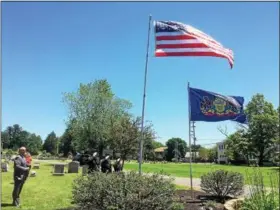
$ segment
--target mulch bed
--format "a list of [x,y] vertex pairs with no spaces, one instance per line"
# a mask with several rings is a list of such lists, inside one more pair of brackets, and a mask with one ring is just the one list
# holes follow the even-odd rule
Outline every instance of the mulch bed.
[[[176,190],[175,197],[176,202],[178,202],[183,204],[185,208],[184,210],[201,210],[201,207],[206,203],[209,201],[215,201],[216,203],[216,208],[213,210],[223,210],[225,209],[223,204],[215,197],[208,194],[204,192],[198,191],[193,190],[194,195],[194,199],[191,199],[191,191],[189,190]],[[225,199],[227,200],[231,198],[229,197]]]

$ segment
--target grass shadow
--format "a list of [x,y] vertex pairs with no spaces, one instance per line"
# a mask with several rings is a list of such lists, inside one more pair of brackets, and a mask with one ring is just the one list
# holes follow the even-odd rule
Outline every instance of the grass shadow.
[[15,206],[13,204],[9,203],[1,203],[1,207],[8,207]]

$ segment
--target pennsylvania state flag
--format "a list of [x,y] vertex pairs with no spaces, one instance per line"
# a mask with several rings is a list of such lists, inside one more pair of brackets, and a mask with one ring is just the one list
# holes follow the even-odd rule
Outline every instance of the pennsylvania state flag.
[[244,98],[239,96],[225,96],[220,94],[198,89],[193,88],[189,88],[189,95],[191,112],[190,121],[197,121],[216,122],[229,120],[234,121],[245,124],[247,123],[247,119],[243,109]]

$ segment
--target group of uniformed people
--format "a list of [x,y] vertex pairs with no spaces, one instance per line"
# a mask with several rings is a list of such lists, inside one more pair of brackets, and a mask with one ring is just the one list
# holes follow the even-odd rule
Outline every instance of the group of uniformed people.
[[95,152],[91,155],[87,154],[80,154],[78,153],[73,159],[73,161],[77,161],[80,162],[80,165],[88,165],[88,173],[98,172],[102,171],[101,172],[105,173],[118,172],[122,171],[122,165],[123,167],[122,161],[119,157],[112,165],[109,155],[105,155],[100,161],[100,157],[99,159],[97,152]]

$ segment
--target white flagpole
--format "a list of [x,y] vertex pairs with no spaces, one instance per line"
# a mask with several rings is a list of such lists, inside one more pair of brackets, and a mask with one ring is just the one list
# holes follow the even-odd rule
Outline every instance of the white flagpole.
[[142,108],[141,129],[141,134],[140,143],[139,148],[140,146],[139,153],[139,173],[141,176],[142,172],[142,164],[143,150],[144,132],[144,121],[145,107],[146,89],[147,72],[148,66],[149,47],[150,37],[150,28],[152,15],[150,15],[149,18],[148,36],[147,46],[146,59],[145,70],[144,81],[144,85],[143,102]]
[[191,110],[190,93],[190,85],[188,81],[188,101],[189,117],[189,156],[190,172],[190,179],[191,191],[191,195],[192,199],[194,198],[193,193],[192,171],[192,157],[191,140]]

